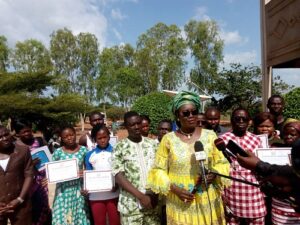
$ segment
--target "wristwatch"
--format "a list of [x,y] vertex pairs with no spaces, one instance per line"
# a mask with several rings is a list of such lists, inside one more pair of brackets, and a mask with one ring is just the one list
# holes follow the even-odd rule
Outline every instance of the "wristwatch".
[[17,199],[21,205],[24,201],[25,200],[20,197],[17,197]]

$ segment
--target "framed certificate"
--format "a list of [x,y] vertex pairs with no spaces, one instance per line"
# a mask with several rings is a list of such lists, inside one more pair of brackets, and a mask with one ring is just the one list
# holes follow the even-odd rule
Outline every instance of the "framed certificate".
[[255,135],[260,139],[261,143],[261,148],[269,148],[269,146],[268,135],[266,134],[262,134],[260,135]]
[[111,191],[114,185],[114,181],[111,170],[104,171],[90,170],[85,170],[84,173],[84,189],[88,191],[89,193],[94,192],[102,192]]
[[291,153],[291,148],[259,148],[257,149],[256,150],[256,154],[259,159],[265,162],[267,162],[271,164],[282,165],[291,165],[290,157],[289,156]]
[[31,151],[32,160],[37,158],[41,161],[36,165],[36,168],[39,170],[37,171],[41,171],[45,169],[45,164],[51,161],[52,157],[51,158],[51,154],[48,148],[48,146],[44,146],[37,148]]
[[79,177],[79,173],[78,162],[76,158],[73,159],[63,160],[51,162],[45,164],[46,171],[46,175],[49,183],[58,183],[71,180],[78,179]]

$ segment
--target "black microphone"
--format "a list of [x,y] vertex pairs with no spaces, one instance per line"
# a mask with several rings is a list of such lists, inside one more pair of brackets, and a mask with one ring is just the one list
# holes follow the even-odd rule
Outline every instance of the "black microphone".
[[[208,187],[206,178],[205,174],[205,170],[204,163],[203,163],[206,159],[207,157],[202,144],[201,141],[196,141],[194,145],[195,155],[196,160],[199,161],[200,161],[200,165],[202,173],[202,177],[204,180],[204,181],[206,188]],[[191,193],[194,194],[195,194],[197,190],[198,184],[196,184],[193,189]]]
[[228,161],[231,165],[232,161],[233,160],[231,160],[229,152],[226,149],[226,145],[223,139],[221,138],[217,138],[219,139],[215,139],[214,143],[218,150],[222,152],[224,156]]

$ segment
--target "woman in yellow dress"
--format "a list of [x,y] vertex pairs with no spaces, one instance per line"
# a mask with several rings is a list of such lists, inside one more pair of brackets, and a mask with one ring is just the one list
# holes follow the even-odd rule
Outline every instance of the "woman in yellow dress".
[[[197,126],[197,116],[201,107],[199,96],[191,92],[184,91],[175,96],[172,103],[172,112],[176,118],[176,122],[179,128],[177,131],[166,134],[163,138],[156,153],[155,163],[153,169],[149,172],[148,181],[148,188],[155,192],[166,196],[167,214],[167,224],[172,225],[222,225],[226,224],[221,194],[223,187],[229,182],[210,173],[206,175],[208,186],[207,190],[201,179],[202,176],[199,164],[195,157],[194,143],[201,140],[207,157],[204,163],[207,169],[223,174],[229,175],[229,164],[219,150],[214,146],[214,141],[217,137],[213,131],[207,130]],[[196,187],[196,193],[192,194],[193,187]]]

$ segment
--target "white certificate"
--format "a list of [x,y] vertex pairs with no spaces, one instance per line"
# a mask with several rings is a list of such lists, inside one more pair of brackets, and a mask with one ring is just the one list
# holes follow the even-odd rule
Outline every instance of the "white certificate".
[[103,192],[110,191],[112,190],[114,185],[114,181],[111,170],[103,171],[89,170],[85,170],[84,173],[84,189],[88,191],[89,193],[92,192]]
[[291,148],[259,148],[257,149],[256,150],[256,154],[259,159],[265,162],[267,162],[271,164],[282,165],[291,165],[290,157],[289,156],[291,153]]
[[255,135],[260,139],[261,143],[261,148],[269,148],[268,134],[262,134],[260,135]]
[[51,162],[45,164],[47,178],[49,183],[58,183],[71,180],[78,179],[79,175],[78,162],[76,158],[73,159],[63,160]]

